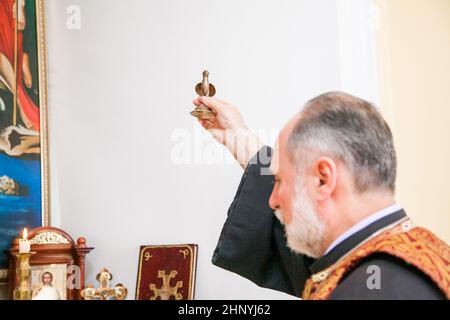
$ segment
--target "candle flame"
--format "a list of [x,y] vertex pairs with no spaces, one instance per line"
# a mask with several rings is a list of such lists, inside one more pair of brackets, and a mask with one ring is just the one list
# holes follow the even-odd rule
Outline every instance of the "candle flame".
[[27,233],[27,228],[24,228],[23,233],[23,240],[26,240],[27,239],[28,231]]

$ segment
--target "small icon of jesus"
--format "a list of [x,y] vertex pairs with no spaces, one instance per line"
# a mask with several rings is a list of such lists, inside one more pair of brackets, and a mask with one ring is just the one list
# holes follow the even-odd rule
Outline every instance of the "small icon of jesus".
[[58,289],[53,286],[53,275],[51,272],[47,271],[41,275],[42,286],[37,290],[36,295],[31,299],[34,300],[61,300],[61,298]]

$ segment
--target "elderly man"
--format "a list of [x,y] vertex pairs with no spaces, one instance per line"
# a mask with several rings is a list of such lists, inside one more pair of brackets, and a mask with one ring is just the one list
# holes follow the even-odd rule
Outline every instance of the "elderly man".
[[395,200],[396,157],[391,130],[371,103],[345,93],[331,92],[319,96],[309,101],[300,113],[294,116],[281,132],[272,157],[270,148],[263,146],[257,137],[247,129],[239,112],[235,107],[213,98],[202,97],[193,101],[195,105],[204,104],[217,114],[213,121],[200,120],[201,124],[221,143],[229,149],[245,170],[235,198],[231,206],[213,257],[214,264],[248,278],[260,286],[282,291],[309,299],[450,299],[450,251],[448,245],[424,228],[415,227]]

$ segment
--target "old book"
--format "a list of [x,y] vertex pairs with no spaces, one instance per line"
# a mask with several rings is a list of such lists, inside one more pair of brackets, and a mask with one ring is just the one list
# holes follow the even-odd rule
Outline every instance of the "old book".
[[198,246],[195,244],[183,244],[179,245],[149,245],[140,247],[138,273],[136,289],[136,300],[192,300],[194,296],[197,255],[197,250]]

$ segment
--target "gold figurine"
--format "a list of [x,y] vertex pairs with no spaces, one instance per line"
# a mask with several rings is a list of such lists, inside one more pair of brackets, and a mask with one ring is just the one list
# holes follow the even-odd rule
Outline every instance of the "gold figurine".
[[[209,74],[208,70],[203,70],[203,77],[202,82],[197,84],[195,88],[196,93],[200,96],[204,96],[211,97],[215,95],[216,91],[215,87],[209,82]],[[191,110],[190,114],[195,117],[206,120],[211,119],[216,115],[211,109],[203,105],[197,107],[192,112]]]

